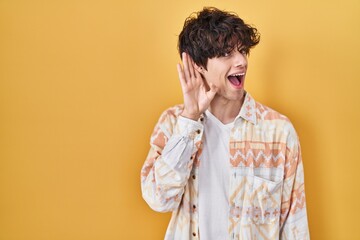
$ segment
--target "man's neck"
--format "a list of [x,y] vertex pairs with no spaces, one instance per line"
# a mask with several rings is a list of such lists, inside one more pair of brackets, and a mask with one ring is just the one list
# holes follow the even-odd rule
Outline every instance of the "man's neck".
[[220,121],[224,124],[227,124],[233,122],[234,120],[238,115],[243,104],[245,97],[245,93],[243,97],[241,100],[233,101],[224,98],[216,95],[210,104],[209,109],[210,112]]

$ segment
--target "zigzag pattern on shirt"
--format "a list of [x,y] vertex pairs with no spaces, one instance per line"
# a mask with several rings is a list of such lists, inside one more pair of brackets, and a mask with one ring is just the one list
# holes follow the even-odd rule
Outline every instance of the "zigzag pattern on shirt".
[[233,167],[237,167],[238,166],[242,163],[243,166],[247,166],[247,167],[251,166],[260,167],[277,167],[285,162],[285,157],[283,153],[281,152],[276,155],[271,152],[270,154],[266,155],[264,151],[260,150],[259,151],[258,153],[253,153],[257,150],[249,149],[247,150],[246,154],[242,153],[242,150],[235,150],[231,149],[230,152],[230,160]]

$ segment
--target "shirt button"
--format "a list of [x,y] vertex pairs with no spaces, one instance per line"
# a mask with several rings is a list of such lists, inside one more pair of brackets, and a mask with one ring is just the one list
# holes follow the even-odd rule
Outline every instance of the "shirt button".
[[194,232],[191,234],[194,236],[196,236],[196,233]]
[[191,156],[190,158],[192,161],[193,157],[193,156]]
[[205,119],[202,117],[201,116],[200,121],[203,121]]
[[194,210],[196,207],[196,205],[193,205]]
[[202,132],[198,129],[197,131],[196,129],[196,133],[199,134]]
[[193,177],[191,178],[196,179],[196,176],[194,175],[191,176]]

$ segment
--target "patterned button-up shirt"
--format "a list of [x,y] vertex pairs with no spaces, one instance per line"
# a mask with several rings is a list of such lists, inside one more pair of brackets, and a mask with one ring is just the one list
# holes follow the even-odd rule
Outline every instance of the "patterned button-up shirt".
[[[230,168],[229,204],[228,235],[224,238],[245,240],[254,239],[310,239],[308,225],[305,201],[304,176],[299,139],[293,126],[287,117],[255,101],[250,94],[246,93],[243,105],[231,131],[229,144],[230,154],[229,164]],[[152,209],[161,212],[172,211],[172,216],[165,236],[166,240],[200,239],[197,207],[198,201],[198,171],[201,164],[200,156],[202,150],[203,128],[202,122],[203,116],[197,121],[190,121],[180,116],[184,105],[178,105],[165,111],[160,118],[151,137],[151,148],[141,171],[141,185],[143,197]]]

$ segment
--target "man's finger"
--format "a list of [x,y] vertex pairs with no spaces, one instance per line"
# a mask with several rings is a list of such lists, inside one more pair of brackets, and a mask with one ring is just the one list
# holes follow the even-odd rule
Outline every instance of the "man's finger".
[[189,82],[190,78],[191,80],[191,75],[189,71],[189,65],[188,56],[184,51],[182,54],[183,66],[183,70],[186,82]]
[[209,85],[210,89],[208,92],[206,92],[207,97],[212,100],[216,94],[218,90],[218,89],[214,84],[210,83]]
[[201,80],[202,78],[202,76],[199,71],[195,69],[194,72],[196,79]]
[[194,63],[192,59],[188,54],[187,57],[188,55],[189,68],[190,76],[195,77],[196,75],[195,71],[194,70]]
[[185,79],[183,70],[181,66],[182,65],[178,63],[177,65],[177,69],[180,82],[182,88],[183,90],[186,86],[186,79]]

